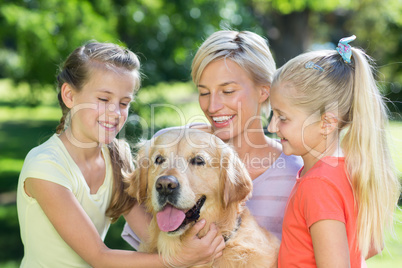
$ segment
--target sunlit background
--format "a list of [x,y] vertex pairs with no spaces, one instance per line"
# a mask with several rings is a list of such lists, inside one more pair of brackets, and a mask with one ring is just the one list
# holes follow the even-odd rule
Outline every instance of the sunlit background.
[[[59,65],[73,49],[89,40],[118,43],[127,47],[139,55],[143,72],[142,86],[133,105],[127,127],[119,134],[133,144],[140,138],[147,138],[160,128],[204,120],[197,101],[197,93],[190,80],[191,61],[198,47],[207,36],[219,29],[251,30],[267,38],[278,67],[293,57],[305,51],[325,48],[334,49],[339,39],[354,34],[358,37],[351,45],[363,48],[376,60],[378,72],[377,78],[384,94],[388,99],[391,118],[390,133],[394,159],[401,175],[402,167],[402,115],[402,0],[363,0],[359,1],[331,0],[158,0],[0,0],[0,267],[19,267],[23,252],[20,236],[15,201],[15,192],[19,173],[25,156],[29,150],[49,138],[54,132],[62,113],[57,105],[55,78]],[[368,267],[402,267],[402,227],[400,223],[396,227],[397,239],[389,238],[383,254],[368,261]],[[130,249],[120,237],[123,222],[121,218],[110,230],[106,240],[107,245],[112,248]],[[396,215],[402,222],[402,212]]]

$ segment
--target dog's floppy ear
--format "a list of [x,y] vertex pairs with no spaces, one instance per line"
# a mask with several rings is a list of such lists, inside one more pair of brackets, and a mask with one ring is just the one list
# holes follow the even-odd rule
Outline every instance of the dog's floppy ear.
[[135,197],[140,204],[144,202],[146,198],[147,187],[148,175],[148,170],[151,163],[149,157],[149,152],[151,141],[146,141],[144,142],[140,142],[141,145],[139,145],[140,148],[134,161],[135,169],[133,173],[128,176],[128,181],[129,186],[127,192],[130,196]]
[[238,202],[245,201],[251,195],[252,187],[253,187],[251,178],[247,170],[235,151],[230,147],[222,148],[221,159],[221,174],[220,179],[222,192],[222,201],[225,208],[232,202]]

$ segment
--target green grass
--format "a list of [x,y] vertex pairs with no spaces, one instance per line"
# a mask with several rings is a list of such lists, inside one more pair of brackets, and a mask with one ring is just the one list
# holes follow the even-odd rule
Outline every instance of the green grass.
[[389,267],[391,268],[402,267],[402,209],[396,212],[396,216],[395,233],[395,238],[388,236],[386,241],[386,245],[382,253],[368,260],[367,259],[367,264],[368,268],[380,268]]
[[57,100],[55,93],[56,92],[55,87],[49,85],[41,87],[41,92],[31,91],[31,88],[28,83],[14,84],[11,79],[0,79],[0,105],[4,104],[12,106],[22,106],[32,104],[33,102],[42,105],[56,105],[58,101]]
[[394,160],[397,169],[399,173],[399,178],[402,178],[402,122],[398,121],[394,121],[392,122],[391,122],[389,127],[390,133],[390,148],[393,160]]
[[[163,128],[171,126],[178,126],[194,122],[207,122],[198,104],[198,94],[191,83],[187,83],[177,82],[178,83],[162,84],[150,87],[145,90],[140,90],[137,95],[133,104],[133,108],[139,116],[143,118],[151,128]],[[141,107],[146,107],[146,109],[141,109]]]
[[4,106],[0,106],[0,122],[21,121],[58,121],[61,117],[62,113],[60,108],[56,106],[42,106],[33,108],[33,107],[18,106],[14,107]]

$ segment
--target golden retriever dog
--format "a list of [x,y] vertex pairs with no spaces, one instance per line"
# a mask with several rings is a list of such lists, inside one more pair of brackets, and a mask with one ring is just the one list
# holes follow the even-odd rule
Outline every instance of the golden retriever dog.
[[275,236],[259,226],[244,204],[252,190],[252,181],[243,164],[233,149],[215,136],[196,129],[177,129],[169,131],[146,142],[139,150],[136,160],[136,169],[129,179],[128,193],[136,198],[153,216],[149,228],[150,240],[140,245],[140,251],[151,253],[159,252],[168,261],[175,257],[188,230],[198,218],[204,218],[208,224],[198,235],[202,237],[209,229],[209,223],[215,223],[225,239],[226,246],[221,257],[202,267],[276,267],[279,241]]

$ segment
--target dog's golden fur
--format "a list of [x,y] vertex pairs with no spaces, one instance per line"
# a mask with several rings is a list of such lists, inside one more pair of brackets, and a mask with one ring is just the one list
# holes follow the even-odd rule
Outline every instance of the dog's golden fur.
[[223,236],[228,238],[222,257],[204,267],[276,267],[279,241],[275,236],[259,226],[244,204],[252,190],[252,182],[244,166],[232,148],[214,136],[199,130],[189,129],[182,129],[169,131],[147,142],[140,148],[136,160],[136,169],[129,179],[130,186],[128,191],[130,195],[136,197],[139,203],[143,203],[147,209],[153,216],[149,229],[150,238],[148,242],[141,244],[140,251],[147,252],[158,252],[163,255],[166,260],[176,256],[182,245],[182,238],[187,235],[190,224],[172,232],[163,232],[159,229],[156,219],[156,213],[162,209],[163,204],[158,204],[158,193],[155,184],[158,178],[162,176],[174,176],[180,185],[174,206],[181,210],[186,211],[193,207],[202,194],[206,196],[206,200],[200,211],[200,218],[205,218],[207,225],[198,236],[203,236],[209,228],[209,223],[215,223]]

